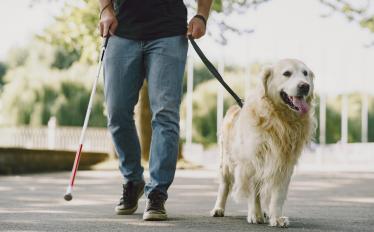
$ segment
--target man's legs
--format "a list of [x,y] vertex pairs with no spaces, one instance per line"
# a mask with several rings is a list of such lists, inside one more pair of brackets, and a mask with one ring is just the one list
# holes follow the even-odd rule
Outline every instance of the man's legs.
[[178,153],[179,137],[179,110],[182,94],[182,85],[188,45],[187,38],[183,35],[158,39],[146,42],[144,47],[145,51],[145,55],[144,59],[146,70],[146,77],[148,81],[148,89],[151,111],[152,109],[152,139],[150,153],[150,162],[149,166],[150,176],[150,181],[146,186],[145,191],[147,198],[153,192],[158,192],[163,199],[167,200],[167,191],[174,178]]
[[[112,36],[109,40],[105,55],[104,66],[104,72],[105,96],[107,105],[108,121],[108,127],[113,139],[119,158],[119,168],[125,180],[124,191],[124,196],[120,203],[121,208],[120,211],[116,208],[117,213],[122,214],[128,214],[136,210],[138,198],[143,192],[144,181],[143,180],[143,169],[141,165],[140,145],[133,117],[134,111],[134,107],[138,100],[139,91],[142,85],[144,78],[144,65],[141,44],[141,42],[129,40],[115,36]],[[131,210],[126,212],[126,207]],[[135,183],[142,183],[137,185]]]

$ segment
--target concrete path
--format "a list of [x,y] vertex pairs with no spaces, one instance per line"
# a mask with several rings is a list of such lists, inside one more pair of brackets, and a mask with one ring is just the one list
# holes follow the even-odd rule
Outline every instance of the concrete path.
[[143,197],[136,215],[126,216],[115,216],[113,209],[118,200],[121,193],[121,178],[117,171],[89,171],[79,172],[74,193],[74,199],[70,202],[64,202],[63,197],[69,176],[69,172],[18,176],[0,176],[0,231],[143,231],[270,231],[367,231],[374,232],[374,173],[298,173],[294,176],[285,209],[285,215],[290,216],[291,226],[287,229],[272,228],[266,225],[249,225],[246,221],[246,204],[236,204],[230,199],[225,218],[210,218],[209,212],[213,205],[215,199],[217,184],[215,180],[215,173],[210,171],[188,171],[178,170],[175,181],[170,190],[170,195],[166,206],[170,217],[168,222],[143,222],[141,218],[145,203]]

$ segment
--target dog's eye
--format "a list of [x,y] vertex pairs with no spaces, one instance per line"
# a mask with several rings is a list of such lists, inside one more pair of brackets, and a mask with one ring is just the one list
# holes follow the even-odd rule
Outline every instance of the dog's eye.
[[308,72],[305,70],[303,70],[303,75],[306,76],[308,75]]
[[292,72],[288,71],[285,71],[283,74],[284,76],[289,77],[292,75]]

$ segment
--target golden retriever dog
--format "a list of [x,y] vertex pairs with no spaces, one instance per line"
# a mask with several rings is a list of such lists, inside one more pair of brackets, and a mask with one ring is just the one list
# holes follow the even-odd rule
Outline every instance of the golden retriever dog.
[[292,173],[304,146],[311,140],[315,127],[315,123],[312,106],[314,85],[313,84],[314,74],[307,66],[298,60],[290,59],[284,59],[272,66],[264,69],[261,75],[262,83],[245,101],[243,108],[232,106],[226,113],[219,136],[220,156],[220,179],[217,199],[211,215],[215,217],[223,217],[227,198],[230,190],[236,201],[245,200],[248,205],[248,211],[247,222],[254,224],[269,222],[269,226],[288,227],[290,221],[283,214],[282,209],[285,202]]

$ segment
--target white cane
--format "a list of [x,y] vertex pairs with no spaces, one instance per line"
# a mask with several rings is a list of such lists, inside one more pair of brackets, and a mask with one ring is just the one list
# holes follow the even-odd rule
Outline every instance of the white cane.
[[92,108],[93,101],[96,91],[97,84],[100,74],[102,66],[105,50],[107,46],[109,38],[109,36],[107,36],[102,47],[101,52],[96,78],[95,78],[88,105],[82,130],[80,135],[79,144],[78,148],[76,152],[75,159],[70,178],[69,184],[66,190],[64,197],[65,200],[68,201],[72,200],[72,192],[74,184],[75,178],[78,168],[82,150],[84,141],[85,134],[87,127],[90,115]]

